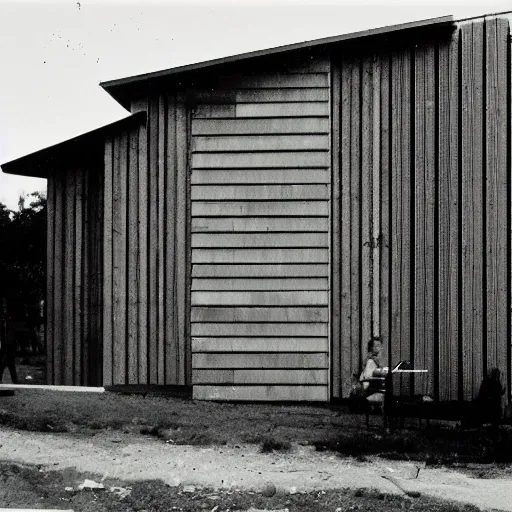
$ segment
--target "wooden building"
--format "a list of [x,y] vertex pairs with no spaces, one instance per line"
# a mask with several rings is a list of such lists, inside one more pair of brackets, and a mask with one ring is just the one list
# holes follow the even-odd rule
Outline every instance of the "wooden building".
[[102,87],[132,113],[126,119],[3,165],[4,172],[48,178],[48,377],[51,384],[114,385],[143,384],[192,386],[196,399],[327,401],[349,395],[353,374],[360,373],[369,339],[382,339],[390,366],[404,358],[429,371],[428,377],[403,386],[402,392],[427,393],[440,400],[473,399],[485,374],[495,366],[502,370],[510,397],[511,363],[510,303],[511,299],[511,63],[509,19],[506,15],[459,21],[446,17],[298,44],[102,83]]

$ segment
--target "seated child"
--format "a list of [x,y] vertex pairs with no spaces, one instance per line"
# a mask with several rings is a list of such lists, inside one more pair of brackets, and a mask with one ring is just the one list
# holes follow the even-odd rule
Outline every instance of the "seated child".
[[372,383],[363,381],[369,380],[374,378],[385,377],[388,371],[388,368],[382,366],[381,362],[382,344],[378,338],[374,338],[368,342],[367,350],[368,352],[365,366],[361,374],[359,379],[362,384],[365,396],[369,397],[375,393],[383,393],[383,383],[379,381]]

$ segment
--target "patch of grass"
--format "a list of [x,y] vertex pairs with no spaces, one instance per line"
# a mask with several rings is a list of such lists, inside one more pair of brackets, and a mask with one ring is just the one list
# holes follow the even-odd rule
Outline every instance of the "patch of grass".
[[361,431],[352,433],[343,433],[333,438],[312,442],[318,451],[327,450],[334,451],[346,456],[353,456],[359,458],[369,455],[378,455],[385,458],[397,460],[421,460],[431,464],[451,464],[457,462],[512,462],[512,432],[508,429],[481,429],[470,431],[464,431],[453,429],[432,428],[424,431],[399,431],[391,433],[378,433]]
[[270,453],[275,451],[286,452],[291,449],[291,443],[287,441],[278,441],[273,438],[266,438],[262,443],[261,450],[259,450],[263,453]]
[[[184,512],[192,512],[215,509],[219,511],[232,510],[247,510],[251,508],[272,510],[287,509],[291,512],[323,512],[327,510],[354,511],[378,510],[380,512],[392,512],[399,510],[422,512],[475,512],[479,509],[472,506],[443,501],[422,496],[413,500],[368,489],[301,492],[292,495],[283,492],[267,498],[257,491],[239,491],[223,489],[197,488],[194,493],[184,493],[182,487],[171,487],[158,480],[129,482],[107,478],[103,483],[108,489],[102,492],[82,491],[76,490],[77,484],[87,478],[99,481],[100,476],[77,472],[70,469],[59,471],[47,471],[43,468],[0,462],[0,474],[2,478],[2,505],[11,508],[66,508],[81,512],[101,512],[106,510],[114,512],[137,511],[157,512],[163,510],[180,510]],[[110,486],[117,486],[131,489],[131,494],[123,499],[108,490]],[[65,487],[73,487],[73,491],[65,491]]]
[[69,432],[70,430],[69,426],[64,422],[53,415],[43,415],[34,417],[17,414],[9,411],[0,410],[0,424],[19,430],[38,432],[49,432],[60,433]]

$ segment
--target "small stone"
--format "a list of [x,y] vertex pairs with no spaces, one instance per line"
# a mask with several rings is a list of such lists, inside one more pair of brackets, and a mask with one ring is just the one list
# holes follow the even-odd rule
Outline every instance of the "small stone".
[[275,485],[272,482],[268,482],[263,486],[262,491],[262,495],[266,497],[271,497],[275,495],[276,493],[276,489]]
[[183,492],[186,493],[192,493],[196,491],[195,486],[191,485],[187,485],[183,487]]

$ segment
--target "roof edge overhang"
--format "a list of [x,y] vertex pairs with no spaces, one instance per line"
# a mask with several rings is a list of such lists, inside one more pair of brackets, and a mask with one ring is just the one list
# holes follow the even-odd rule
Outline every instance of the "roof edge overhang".
[[97,157],[102,157],[104,140],[108,136],[135,125],[145,123],[147,115],[145,111],[141,111],[109,124],[40,150],[5,163],[0,166],[4,173],[32,177],[47,178],[50,170],[54,170],[69,166],[70,162],[66,157],[71,155],[84,157],[89,161]]
[[395,33],[430,27],[438,27],[455,24],[453,15],[445,16],[372,29],[336,36],[297,43],[220,58],[182,66],[101,82],[100,86],[122,105],[126,108],[130,107],[124,95],[125,89],[149,80],[163,79],[195,71],[207,70],[213,67],[253,59],[306,49],[351,42],[381,36],[390,35]]

